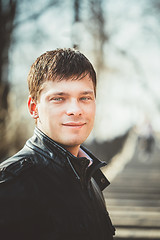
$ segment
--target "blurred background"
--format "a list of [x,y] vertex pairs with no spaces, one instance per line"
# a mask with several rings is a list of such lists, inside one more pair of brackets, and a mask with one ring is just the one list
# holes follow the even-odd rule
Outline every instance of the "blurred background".
[[[144,220],[154,216],[154,224],[142,226],[143,229],[154,229],[154,238],[151,231],[152,238],[145,237],[142,239],[159,239],[160,219],[154,213],[160,213],[159,185],[160,181],[159,172],[160,167],[159,160],[160,104],[160,96],[159,92],[160,86],[160,0],[51,0],[0,0],[0,162],[19,150],[33,133],[34,123],[28,114],[27,105],[28,90],[27,85],[27,75],[31,65],[37,57],[46,51],[66,47],[75,47],[81,51],[88,57],[95,67],[98,79],[97,96],[97,115],[94,128],[86,144],[97,156],[109,164],[106,173],[116,186],[110,189],[109,201],[111,212],[114,219],[118,219],[116,214],[120,212],[113,204],[113,200],[118,199],[116,203],[125,198],[132,200],[135,196],[139,197],[141,190],[145,188],[148,177],[152,186],[146,191],[140,204],[144,206],[149,196],[153,196],[154,202],[148,202],[147,209],[138,208],[136,217],[142,212],[143,219],[138,219],[136,223],[138,227]],[[121,227],[120,223],[125,217],[120,215],[120,222],[113,221],[121,230],[126,225],[129,229],[133,228],[128,219]],[[139,180],[134,187],[136,195],[131,195],[128,191],[134,192],[132,186],[135,178]],[[129,184],[122,190],[115,181]],[[119,231],[117,239],[124,239],[123,231]],[[150,215],[145,218],[143,214],[150,210]],[[120,188],[120,195],[115,195],[116,190]],[[120,209],[128,211],[122,204]],[[129,209],[134,209],[130,201]],[[128,169],[129,173],[124,173]],[[122,181],[122,176],[126,177]]]
[[37,57],[46,51],[61,47],[76,47],[84,53],[90,60],[93,64],[97,72],[98,79],[97,102],[97,116],[94,129],[88,141],[94,140],[99,143],[117,138],[126,134],[131,128],[145,124],[150,125],[156,133],[160,131],[160,98],[159,91],[160,83],[159,79],[160,73],[160,43],[159,45],[160,33],[159,27],[160,19],[160,0],[85,0],[48,0],[44,1],[40,0],[0,0],[0,120],[1,142],[0,147],[1,159],[13,153],[24,144],[25,140],[32,134],[33,130],[34,124],[28,113],[26,103],[28,94],[26,78],[30,67]]

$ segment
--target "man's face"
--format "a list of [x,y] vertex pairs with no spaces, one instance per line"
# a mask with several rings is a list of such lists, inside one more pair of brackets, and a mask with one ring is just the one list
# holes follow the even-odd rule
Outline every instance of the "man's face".
[[79,148],[80,144],[84,142],[89,135],[93,127],[95,115],[95,96],[93,83],[88,75],[83,78],[79,80],[46,81],[45,82],[36,106],[37,112],[38,112],[37,119],[37,127],[53,140],[63,145],[66,149],[70,150],[72,148]]

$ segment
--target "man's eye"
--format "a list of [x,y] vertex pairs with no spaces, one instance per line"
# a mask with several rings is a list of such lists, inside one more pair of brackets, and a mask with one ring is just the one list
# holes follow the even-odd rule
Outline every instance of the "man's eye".
[[62,97],[55,97],[50,99],[52,100],[50,101],[60,102],[64,100]]
[[82,102],[83,101],[87,101],[91,99],[90,97],[81,97]]

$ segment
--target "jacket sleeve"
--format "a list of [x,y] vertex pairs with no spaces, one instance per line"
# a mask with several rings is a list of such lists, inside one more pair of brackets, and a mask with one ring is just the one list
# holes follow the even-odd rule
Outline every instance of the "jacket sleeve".
[[30,239],[31,234],[35,232],[35,229],[38,225],[35,220],[41,218],[37,215],[41,213],[38,210],[38,201],[36,197],[36,190],[32,176],[31,171],[27,171],[27,169],[21,168],[21,171],[14,165],[8,167],[2,168],[0,172],[0,235],[4,240],[15,239],[19,240],[26,239]]

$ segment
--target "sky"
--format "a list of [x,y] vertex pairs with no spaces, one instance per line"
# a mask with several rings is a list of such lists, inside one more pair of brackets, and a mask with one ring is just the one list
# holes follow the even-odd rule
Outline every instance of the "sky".
[[[159,25],[157,19],[153,16],[143,14],[146,1],[142,0],[130,0],[130,5],[126,0],[104,1],[103,9],[106,22],[105,28],[110,37],[108,42],[105,45],[104,52],[106,68],[98,75],[97,104],[97,110],[95,126],[90,138],[91,139],[95,138],[99,141],[103,141],[124,134],[127,130],[133,126],[142,124],[146,118],[152,123],[153,127],[156,131],[160,131],[160,118],[159,111],[157,104],[160,99],[159,94],[160,80],[159,82],[160,70],[159,66],[160,58],[160,45],[157,37]],[[51,8],[39,17],[36,23],[32,20],[20,25],[14,32],[13,36],[16,41],[12,46],[10,52],[10,72],[9,79],[13,86],[17,99],[20,103],[24,93],[27,96],[27,85],[26,81],[28,72],[31,65],[39,55],[48,50],[54,49],[58,47],[71,47],[75,38],[79,41],[80,49],[94,64],[96,56],[93,53],[95,46],[94,40],[84,24],[80,24],[73,27],[73,21],[72,0],[64,1],[63,9],[62,7]],[[24,19],[24,14],[22,10],[24,5],[20,11],[19,20]],[[83,12],[85,21],[87,21],[87,8]],[[19,94],[19,89],[23,89],[18,96],[16,90]],[[150,29],[157,34],[151,34]],[[26,107],[23,111],[26,112]]]

